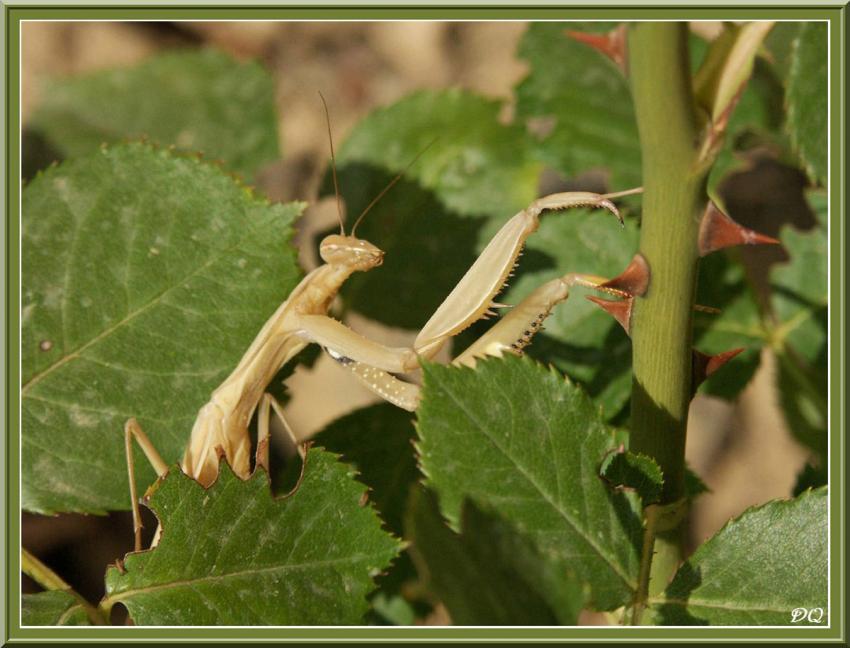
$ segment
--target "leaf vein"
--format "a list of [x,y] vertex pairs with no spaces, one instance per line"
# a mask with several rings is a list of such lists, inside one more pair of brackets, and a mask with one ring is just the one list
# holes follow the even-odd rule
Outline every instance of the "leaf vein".
[[445,385],[441,385],[442,389],[461,411],[479,430],[482,435],[507,459],[514,464],[519,472],[540,494],[543,498],[586,543],[610,566],[612,570],[630,589],[634,589],[635,585],[621,569],[614,559],[599,547],[591,537],[587,535],[584,531],[570,515],[553,501],[550,493],[534,480],[532,476],[527,473],[524,466],[519,463],[498,444],[488,433],[488,428],[480,422],[476,418],[463,402],[459,400],[451,389],[447,389]]

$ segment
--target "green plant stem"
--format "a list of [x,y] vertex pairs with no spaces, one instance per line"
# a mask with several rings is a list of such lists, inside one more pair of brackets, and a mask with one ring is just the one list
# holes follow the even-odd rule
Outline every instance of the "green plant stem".
[[642,543],[642,551],[639,576],[638,577],[638,587],[635,593],[632,608],[631,625],[640,625],[642,614],[645,608],[649,595],[650,572],[655,538],[657,516],[653,513],[657,512],[657,507],[647,507],[644,523],[644,533]]
[[[644,191],[640,251],[649,264],[651,276],[647,294],[635,299],[631,322],[634,373],[632,398],[630,450],[655,458],[665,476],[662,503],[674,502],[684,494],[684,457],[687,417],[692,391],[692,319],[698,257],[698,224],[705,204],[705,169],[698,169],[698,129],[689,66],[686,23],[641,23],[631,27],[628,39],[630,75],[642,152],[642,166]],[[678,561],[678,541],[660,543],[666,553],[677,554],[656,558],[656,563],[668,569]],[[643,553],[651,558],[654,537],[649,537]],[[665,582],[670,574],[659,574],[654,568],[650,577]],[[664,536],[674,540],[678,534],[674,528]],[[649,591],[647,584],[641,584],[640,591]]]
[[87,601],[57,574],[27,550],[22,547],[21,554],[21,570],[47,591],[58,590],[67,592],[76,598],[92,623],[96,625],[106,625],[105,619],[96,608]]
[[46,590],[70,590],[72,587],[68,584],[59,576],[26,549],[22,548],[21,555],[21,570],[38,584]]

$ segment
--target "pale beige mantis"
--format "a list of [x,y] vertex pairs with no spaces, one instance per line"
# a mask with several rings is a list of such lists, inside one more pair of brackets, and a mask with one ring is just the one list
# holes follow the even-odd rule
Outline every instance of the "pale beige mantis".
[[[280,405],[266,390],[276,373],[308,344],[317,343],[341,365],[350,370],[366,387],[391,403],[408,410],[416,410],[420,388],[393,375],[417,370],[421,359],[432,359],[448,340],[499,306],[493,300],[504,286],[528,237],[538,228],[541,212],[579,207],[605,208],[622,220],[611,199],[640,190],[609,194],[582,192],[557,193],[540,198],[506,222],[417,335],[412,347],[389,347],[362,336],[327,314],[341,286],[353,273],[369,271],[381,265],[385,253],[371,243],[355,236],[356,226],[371,206],[402,176],[403,172],[362,212],[349,235],[345,235],[340,212],[340,234],[326,236],[319,247],[322,265],[306,275],[267,321],[234,370],[212,394],[210,400],[200,409],[181,463],[181,470],[207,488],[218,476],[220,457],[224,457],[237,475],[246,479],[251,471],[249,422],[258,411],[258,439],[255,464],[268,467],[269,420],[272,409],[289,431]],[[618,290],[602,286],[606,279],[589,275],[569,274],[543,284],[515,306],[486,333],[452,361],[456,364],[474,365],[476,357],[519,351],[528,343],[556,304],[566,299],[572,286],[581,285],[621,294]],[[140,521],[132,460],[132,438],[136,439],[161,478],[169,469],[134,418],[125,425],[125,433],[137,551],[140,547]]]

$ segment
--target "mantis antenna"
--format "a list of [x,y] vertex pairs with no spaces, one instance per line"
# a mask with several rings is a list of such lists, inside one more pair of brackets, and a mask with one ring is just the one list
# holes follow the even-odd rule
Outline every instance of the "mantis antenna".
[[419,159],[439,138],[439,136],[434,138],[422,149],[416,155],[399,174],[394,177],[388,184],[369,204],[358,217],[353,226],[351,232],[351,236],[354,236],[357,227],[361,222],[365,216],[378,201],[390,190]]
[[338,183],[334,149],[328,107],[323,94],[319,90],[319,95],[323,104],[325,115],[330,147],[332,172],[340,229],[340,235],[345,236],[340,199],[340,195]]

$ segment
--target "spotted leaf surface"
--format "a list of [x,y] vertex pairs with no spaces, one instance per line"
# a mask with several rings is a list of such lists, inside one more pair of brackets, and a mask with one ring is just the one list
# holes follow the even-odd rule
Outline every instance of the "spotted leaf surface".
[[[94,512],[128,507],[126,463],[124,457],[123,422],[135,415],[167,461],[179,458],[196,414],[215,386],[230,372],[261,326],[293,288],[300,274],[290,242],[292,220],[300,213],[301,205],[271,205],[255,198],[216,167],[139,144],[103,149],[92,156],[64,163],[34,179],[23,192],[22,301],[22,476],[24,509],[40,512],[71,511]],[[141,490],[153,481],[154,472],[140,461],[138,479]]]

